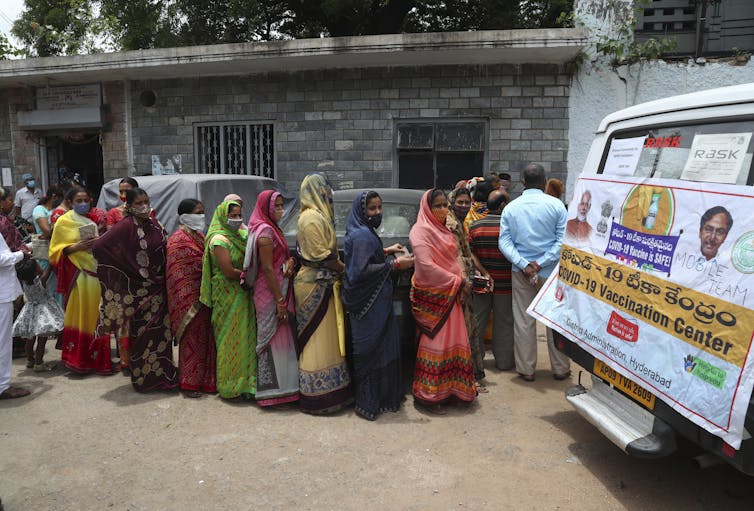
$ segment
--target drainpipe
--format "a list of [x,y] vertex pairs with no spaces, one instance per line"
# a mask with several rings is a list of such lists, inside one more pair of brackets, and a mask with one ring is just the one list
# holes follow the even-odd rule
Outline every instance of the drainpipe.
[[136,171],[134,163],[134,158],[132,140],[132,113],[131,90],[131,80],[124,80],[123,84],[124,94],[124,105],[125,109],[124,122],[124,140],[126,147],[126,152],[127,172],[129,176],[135,175]]
[[704,30],[706,22],[707,0],[697,0],[696,5],[696,22],[695,45],[695,50],[694,54],[695,58],[699,58],[701,56],[703,44]]

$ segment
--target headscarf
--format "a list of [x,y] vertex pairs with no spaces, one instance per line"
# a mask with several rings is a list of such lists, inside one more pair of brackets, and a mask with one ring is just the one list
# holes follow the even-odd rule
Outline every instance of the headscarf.
[[326,217],[331,223],[334,222],[334,215],[332,203],[332,189],[327,180],[322,174],[311,174],[306,176],[302,182],[300,189],[300,194],[301,210],[312,209],[318,211]]
[[364,191],[354,198],[351,210],[347,222],[344,249],[346,269],[342,295],[343,302],[349,310],[357,319],[361,319],[370,309],[380,292],[390,273],[390,267],[386,262],[381,240],[369,223],[366,211],[366,199],[369,192]]
[[455,237],[451,231],[436,218],[431,210],[431,199],[434,188],[424,193],[421,201],[417,221],[411,230],[409,239],[414,251],[429,254],[431,260],[423,260],[417,255],[412,283],[411,296],[412,308],[417,325],[426,335],[433,337],[441,329],[451,310],[462,284],[462,271],[457,258],[458,249]]
[[286,246],[286,242],[282,231],[277,223],[274,219],[275,207],[275,202],[281,194],[273,190],[264,190],[258,196],[256,204],[248,223],[248,233],[256,232],[266,225],[271,227],[275,238],[281,245]]
[[228,219],[228,212],[231,206],[241,206],[237,201],[223,201],[216,209],[205,238],[205,252],[203,257],[202,280],[200,295],[200,301],[208,307],[212,307],[211,278],[212,278],[211,261],[210,253],[212,248],[212,241],[214,237],[220,235],[225,237],[231,245],[239,250],[243,254],[245,249],[247,236],[247,231],[241,229],[234,231],[229,228],[227,223]]
[[312,224],[322,227],[323,231],[319,233],[326,242],[318,247],[327,250],[320,253],[307,253],[301,252],[301,256],[307,261],[322,261],[329,258],[337,257],[337,240],[335,235],[334,216],[332,201],[332,190],[325,177],[320,174],[310,174],[305,177],[301,185],[299,198],[301,205],[301,213],[299,217],[299,227]]
[[274,219],[275,205],[275,201],[282,194],[273,190],[264,190],[259,194],[253,211],[248,224],[248,237],[245,249],[245,254],[243,267],[244,273],[241,279],[246,280],[246,272],[251,268],[255,278],[258,267],[258,253],[257,240],[259,232],[266,227],[270,227],[274,238],[274,247],[278,250],[284,251],[283,257],[286,259],[291,256],[285,239],[281,229]]

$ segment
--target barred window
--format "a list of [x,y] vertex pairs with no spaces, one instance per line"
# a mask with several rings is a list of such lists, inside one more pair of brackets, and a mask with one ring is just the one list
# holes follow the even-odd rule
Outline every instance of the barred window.
[[273,123],[231,122],[232,123],[209,124],[196,125],[194,129],[194,140],[195,160],[197,164],[197,172],[211,174],[223,174],[252,175],[275,178],[274,127]]
[[401,121],[396,124],[395,145],[398,168],[398,183],[400,188],[408,188],[425,189],[435,187],[451,189],[458,180],[484,174],[487,139],[487,125],[485,121],[465,120],[439,120],[437,121]]

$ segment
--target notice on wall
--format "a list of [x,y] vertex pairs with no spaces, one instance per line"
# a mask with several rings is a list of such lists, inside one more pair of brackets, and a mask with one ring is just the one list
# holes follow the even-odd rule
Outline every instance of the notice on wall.
[[182,171],[182,159],[181,155],[174,155],[167,157],[162,157],[159,155],[151,155],[152,171],[152,175],[165,175],[180,174]]
[[681,175],[681,179],[693,181],[702,181],[735,184],[738,178],[747,155],[747,150],[751,139],[752,133],[734,133],[730,134],[695,134],[686,164]]
[[685,182],[676,180],[625,177],[619,181],[582,176],[575,186],[575,198],[589,193],[592,204],[600,204],[604,216],[593,229],[580,225],[577,201],[572,201],[558,268],[552,274],[527,311],[538,320],[555,329],[616,372],[641,386],[641,393],[648,392],[696,424],[738,449],[744,435],[744,423],[754,382],[754,229],[748,219],[754,206],[754,190],[747,186]]
[[44,87],[36,89],[36,108],[39,110],[56,110],[78,108],[97,108],[101,106],[102,102],[101,89],[100,84],[89,84],[85,85],[74,85],[66,86]]
[[12,171],[11,168],[5,167],[3,168],[2,169],[2,186],[13,187]]
[[633,176],[639,161],[646,137],[636,137],[624,139],[614,139],[613,138],[604,167],[603,173],[607,174],[627,176]]

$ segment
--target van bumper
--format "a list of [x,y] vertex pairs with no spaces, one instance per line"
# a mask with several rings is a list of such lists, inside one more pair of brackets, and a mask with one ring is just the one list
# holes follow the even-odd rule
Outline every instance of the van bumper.
[[565,390],[566,398],[579,414],[598,429],[617,446],[632,456],[647,459],[654,459],[666,456],[676,451],[677,447],[675,432],[670,426],[647,410],[638,405],[597,378],[592,377],[592,389],[587,389],[580,384]]

